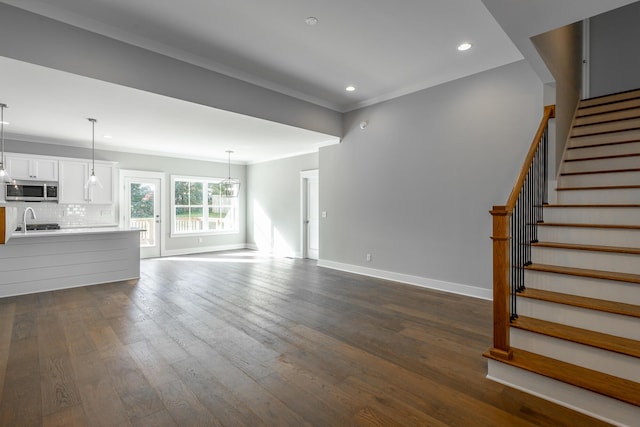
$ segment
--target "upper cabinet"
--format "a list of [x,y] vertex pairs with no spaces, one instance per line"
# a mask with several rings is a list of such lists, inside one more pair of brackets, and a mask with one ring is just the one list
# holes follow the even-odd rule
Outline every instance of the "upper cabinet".
[[91,171],[92,161],[76,160],[60,160],[59,187],[59,203],[82,204],[90,203],[97,204],[112,204],[114,199],[114,167],[113,163],[96,161],[95,166],[95,174],[97,178],[97,182],[92,185],[88,185],[88,181]]
[[46,181],[58,181],[58,159],[41,158],[36,156],[17,156],[8,154],[6,157],[6,169],[12,179],[21,180]]

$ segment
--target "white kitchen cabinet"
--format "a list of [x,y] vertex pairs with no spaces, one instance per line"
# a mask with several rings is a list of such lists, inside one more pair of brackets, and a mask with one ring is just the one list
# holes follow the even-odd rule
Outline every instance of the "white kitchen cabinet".
[[8,155],[6,157],[6,169],[12,179],[21,180],[48,181],[58,181],[58,160],[45,158]]
[[95,167],[95,174],[100,184],[86,186],[91,172],[91,161],[75,160],[60,160],[59,187],[59,203],[78,204],[84,204],[88,203],[99,204],[113,204],[113,188],[114,168],[112,163],[96,162]]

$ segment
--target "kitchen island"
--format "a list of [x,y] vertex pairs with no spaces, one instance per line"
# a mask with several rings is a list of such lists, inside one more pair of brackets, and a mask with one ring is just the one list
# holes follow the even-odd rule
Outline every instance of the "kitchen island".
[[140,278],[140,266],[139,230],[115,227],[88,227],[41,231],[13,232],[8,242],[0,247],[0,298],[10,296]]

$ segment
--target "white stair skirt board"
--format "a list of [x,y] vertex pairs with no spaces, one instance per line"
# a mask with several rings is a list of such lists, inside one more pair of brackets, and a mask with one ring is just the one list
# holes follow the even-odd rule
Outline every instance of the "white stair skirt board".
[[578,161],[564,162],[562,168],[562,173],[586,172],[593,171],[598,171],[615,170],[636,168],[640,167],[640,157],[636,156],[632,156],[630,157],[623,157],[600,159]]
[[640,207],[545,207],[543,213],[545,222],[556,223],[598,224],[617,225],[627,225],[638,224],[640,217]]
[[535,264],[543,264],[586,269],[590,269],[633,274],[640,274],[640,255],[634,254],[629,254],[566,249],[532,246],[532,262]]
[[318,262],[318,266],[363,275],[407,284],[441,291],[473,297],[488,300],[492,300],[494,292],[490,289],[427,278],[388,271],[347,264],[321,259]]
[[[582,190],[557,191],[557,204],[640,204],[640,188],[629,188],[623,189],[616,188],[612,189]],[[637,158],[640,162],[640,157]]]
[[624,427],[630,427],[636,425],[640,416],[640,408],[623,402],[536,374],[493,360],[489,358],[487,378],[561,405],[617,426]]
[[511,346],[558,360],[636,382],[640,382],[640,369],[638,369],[638,359],[634,357],[560,339],[529,331],[516,328],[510,328],[510,342]]
[[640,305],[640,292],[637,291],[640,284],[615,281],[568,275],[526,270],[525,273],[525,284],[527,288],[544,290],[573,295],[591,298],[637,305]]
[[[560,226],[540,226],[537,228],[538,234],[538,240],[541,242],[558,242],[576,244],[627,247],[640,248],[640,229],[620,229]],[[545,218],[545,222],[549,222]]]
[[561,304],[528,298],[520,297],[517,300],[517,313],[520,315],[562,324],[612,335],[636,340],[640,340],[640,318],[609,313]]
[[591,157],[611,155],[615,155],[636,153],[640,153],[640,141],[638,142],[605,146],[598,146],[569,150],[567,150],[566,159],[577,159]]
[[571,137],[569,141],[569,147],[579,147],[610,143],[622,142],[640,140],[640,128],[635,130],[630,130],[606,134],[600,134],[577,137]]
[[640,171],[635,171],[631,172],[619,172],[575,175],[560,175],[558,182],[559,187],[574,187],[597,186],[606,185],[610,186],[629,185],[637,185],[640,180]]

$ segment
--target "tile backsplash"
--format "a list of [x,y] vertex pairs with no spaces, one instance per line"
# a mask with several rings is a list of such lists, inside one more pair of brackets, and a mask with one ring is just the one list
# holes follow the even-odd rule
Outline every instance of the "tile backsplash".
[[33,208],[37,219],[33,220],[29,217],[26,223],[57,223],[63,228],[67,228],[104,225],[113,225],[117,223],[116,216],[116,210],[114,205],[71,204],[63,204],[43,202],[37,202],[33,203],[25,202],[7,202],[5,206],[13,206],[18,208],[18,214],[19,222],[22,221],[24,210],[29,206]]

